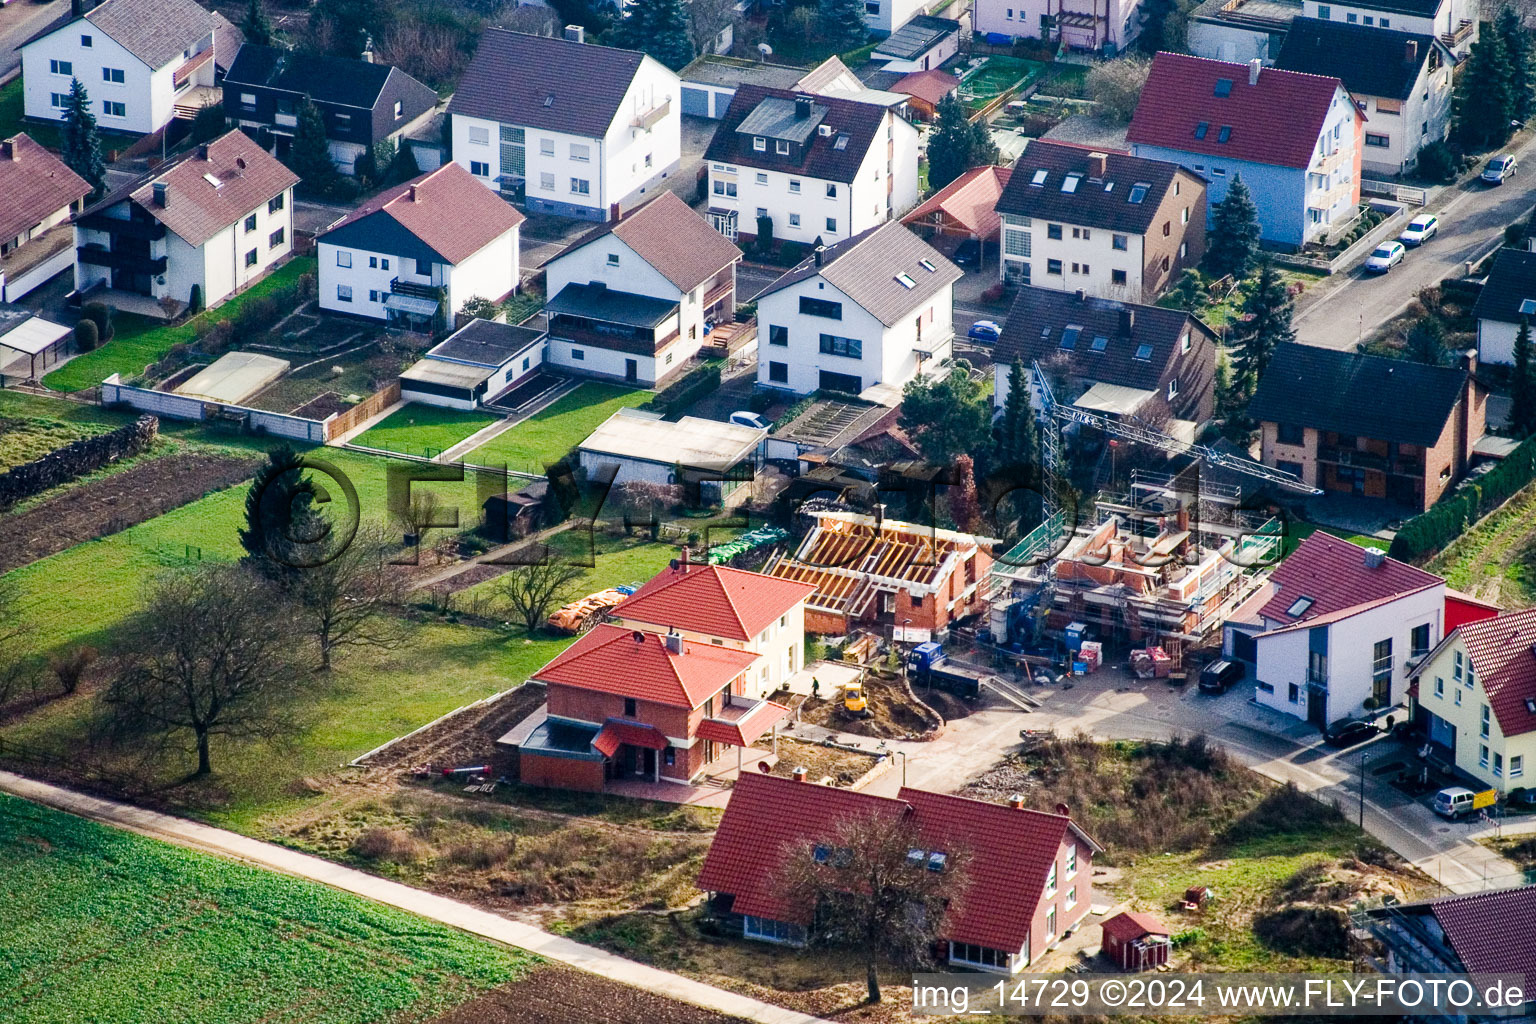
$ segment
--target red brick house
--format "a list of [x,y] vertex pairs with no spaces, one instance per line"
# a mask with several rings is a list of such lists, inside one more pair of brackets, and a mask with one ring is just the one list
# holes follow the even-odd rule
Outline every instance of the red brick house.
[[1092,901],[1091,859],[1100,848],[1064,813],[1047,813],[907,788],[891,798],[763,775],[743,775],[737,783],[697,882],[710,896],[712,908],[749,938],[794,945],[804,942],[811,909],[785,904],[775,891],[775,871],[796,844],[816,846],[843,820],[855,815],[889,813],[894,820],[913,815],[931,865],[943,870],[945,850],[965,850],[968,880],[942,931],[942,960],[958,967],[1008,974],[1023,971],[1082,922]]
[[530,677],[547,685],[547,717],[518,747],[518,777],[529,784],[600,792],[609,779],[624,778],[689,783],[733,748],[748,748],[789,714],[784,706],[744,695],[746,680],[761,658],[757,653],[688,640],[678,633],[661,634],[601,623]]
[[829,511],[813,513],[815,523],[794,555],[782,557],[769,570],[774,577],[816,585],[806,605],[805,629],[814,633],[841,635],[857,624],[900,627],[910,630],[907,639],[925,638],[959,619],[984,610],[985,604],[979,586],[992,563],[992,539],[850,512]]

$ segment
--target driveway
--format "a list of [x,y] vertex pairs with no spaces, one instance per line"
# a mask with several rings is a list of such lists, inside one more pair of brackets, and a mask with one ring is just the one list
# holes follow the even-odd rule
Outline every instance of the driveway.
[[41,3],[30,0],[16,0],[0,9],[0,81],[19,67],[21,58],[16,47],[48,28],[56,21],[61,23],[68,19],[71,6],[63,0]]

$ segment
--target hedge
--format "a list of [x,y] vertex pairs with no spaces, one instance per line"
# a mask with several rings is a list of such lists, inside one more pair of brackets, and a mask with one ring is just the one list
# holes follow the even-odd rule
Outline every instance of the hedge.
[[721,382],[721,362],[712,360],[692,370],[683,377],[657,394],[648,404],[654,410],[668,416],[686,409],[705,395],[719,389]]
[[1417,560],[1441,550],[1484,515],[1496,508],[1536,479],[1536,437],[1523,442],[1492,471],[1441,500],[1424,513],[1409,520],[1395,536],[1389,551],[1392,557],[1405,560]]

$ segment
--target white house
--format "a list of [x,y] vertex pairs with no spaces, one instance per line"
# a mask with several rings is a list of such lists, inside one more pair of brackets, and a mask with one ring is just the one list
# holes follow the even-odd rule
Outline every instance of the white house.
[[680,83],[676,74],[644,53],[582,43],[580,29],[568,29],[576,39],[555,39],[496,29],[487,30],[450,103],[453,158],[487,187],[510,197],[524,197],[528,209],[591,220],[604,220],[654,194],[679,165],[681,140]]
[[209,307],[254,281],[290,254],[292,245],[292,188],[299,178],[237,129],[209,143],[192,149],[111,192],[75,217],[75,286],[82,293],[104,287],[148,297],[190,303],[197,297]]
[[1265,587],[1235,612],[1224,628],[1224,654],[1254,663],[1255,699],[1261,705],[1309,722],[1320,728],[1403,703],[1412,667],[1442,639],[1446,592],[1444,579],[1320,531],[1309,536],[1271,575]]
[[67,222],[90,192],[92,187],[49,151],[22,132],[0,142],[0,195],[6,198],[0,205],[0,302],[14,301],[74,264],[73,233]]
[[406,401],[472,411],[491,402],[538,371],[543,362],[547,333],[540,329],[474,318],[435,347],[400,375],[401,397]]
[[1479,4],[1474,0],[1360,0],[1341,2],[1314,0],[1303,0],[1302,16],[1437,37],[1454,52],[1459,60],[1467,56],[1478,37]]
[[860,99],[744,85],[738,88],[704,156],[709,165],[709,222],[731,240],[755,238],[765,217],[776,239],[808,243],[819,239],[830,246],[902,215],[918,203],[918,130],[893,107]]
[[41,120],[61,119],[73,80],[78,79],[88,91],[98,125],[115,132],[148,134],[157,131],[178,115],[178,104],[189,117],[198,107],[215,101],[215,60],[227,62],[234,57],[215,54],[222,19],[192,0],[108,0],[83,16],[33,38],[21,47],[25,116]]
[[939,68],[957,53],[960,33],[960,23],[952,19],[919,14],[902,24],[871,53],[871,61],[884,63],[882,70],[888,72],[908,73]]
[[1275,61],[1279,69],[1339,78],[1366,116],[1361,154],[1363,172],[1388,175],[1411,172],[1423,147],[1447,139],[1452,116],[1454,53],[1433,36],[1312,18],[1296,18]]
[[864,0],[864,17],[865,23],[870,32],[879,35],[890,35],[916,16],[926,15],[927,3],[923,0]]
[[1019,39],[1059,40],[1068,49],[1116,53],[1126,48],[1139,36],[1142,24],[1140,0],[1067,0],[975,0],[972,18],[974,31],[985,34],[991,42],[1007,42]]
[[934,373],[951,358],[953,345],[953,285],[964,273],[905,226],[892,222],[817,253],[774,283],[758,297],[759,348],[758,385],[804,395],[820,389],[859,394],[882,385],[873,397],[885,404],[897,403],[902,385],[921,373]]
[[419,326],[450,320],[471,297],[499,300],[515,291],[519,283],[519,226],[525,218],[519,211],[481,187],[461,166],[451,163],[375,195],[317,239],[319,265],[318,288],[321,309]]
[[1486,281],[1474,307],[1473,314],[1477,322],[1478,361],[1512,366],[1514,360],[1514,347],[1522,322],[1530,321],[1536,330],[1536,252],[1507,247],[1498,250]]
[[714,322],[733,320],[735,307],[735,268],[743,253],[716,232],[672,192],[663,190],[653,199],[620,220],[593,229],[545,265],[550,340],[548,362],[573,372],[652,387],[682,371],[699,350]]

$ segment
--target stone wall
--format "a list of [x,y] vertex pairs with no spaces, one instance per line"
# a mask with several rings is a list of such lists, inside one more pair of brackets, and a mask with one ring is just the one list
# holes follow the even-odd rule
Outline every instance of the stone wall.
[[0,475],[0,509],[8,508],[15,503],[76,479],[119,459],[136,455],[147,449],[158,436],[158,418],[145,414],[132,423],[105,434],[71,442],[32,462],[13,467],[9,472]]

